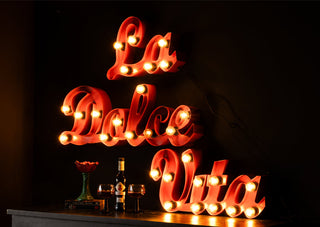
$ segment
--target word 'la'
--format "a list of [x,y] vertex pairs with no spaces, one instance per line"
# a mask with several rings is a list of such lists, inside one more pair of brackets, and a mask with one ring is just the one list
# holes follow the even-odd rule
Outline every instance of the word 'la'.
[[158,74],[166,72],[174,72],[178,71],[178,67],[185,63],[177,60],[176,51],[169,53],[171,41],[171,33],[167,33],[165,36],[157,35],[154,36],[145,47],[144,55],[140,61],[132,63],[134,56],[133,48],[143,48],[145,28],[141,21],[135,17],[128,17],[121,25],[118,32],[117,41],[113,44],[116,51],[116,63],[107,71],[107,78],[110,80],[115,80],[120,79],[123,77],[136,77],[143,76],[146,74]]

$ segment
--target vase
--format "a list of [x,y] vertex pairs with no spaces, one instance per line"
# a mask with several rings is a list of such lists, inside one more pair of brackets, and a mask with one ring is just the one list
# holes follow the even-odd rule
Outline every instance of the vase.
[[92,195],[91,196],[89,181],[90,177],[90,173],[82,172],[82,180],[83,178],[82,187],[82,191],[80,195],[76,200],[80,201],[87,200],[92,200],[94,199]]

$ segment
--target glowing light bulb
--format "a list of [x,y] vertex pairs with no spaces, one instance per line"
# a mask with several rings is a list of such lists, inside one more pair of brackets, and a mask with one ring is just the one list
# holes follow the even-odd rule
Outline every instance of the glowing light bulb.
[[179,115],[181,119],[186,119],[190,118],[190,113],[186,111],[181,111]]
[[164,174],[163,178],[165,182],[169,182],[173,181],[173,174],[171,173],[168,173]]
[[113,125],[116,126],[121,126],[123,122],[121,119],[117,118],[116,118],[112,120]]
[[174,127],[170,126],[166,128],[166,131],[167,135],[171,136],[176,134],[176,129]]
[[74,117],[77,119],[83,119],[84,117],[84,113],[80,112],[75,112]]
[[214,213],[219,212],[222,208],[221,204],[217,203],[213,204],[210,204],[208,207],[209,212]]
[[121,66],[120,69],[120,73],[123,74],[130,74],[132,72],[132,68],[127,66]]
[[160,39],[158,42],[159,47],[168,47],[168,41],[165,39]]
[[158,169],[154,169],[150,171],[150,176],[153,178],[158,178],[160,175],[160,171]]
[[125,132],[125,136],[127,139],[131,139],[135,138],[135,133],[133,132]]
[[145,71],[153,71],[156,67],[157,66],[153,63],[145,63],[143,67]]
[[160,68],[165,69],[171,68],[170,67],[172,63],[164,60],[159,63]]
[[257,187],[257,184],[253,182],[248,182],[246,185],[246,190],[250,192],[255,191]]
[[67,106],[65,105],[61,107],[61,111],[66,114],[67,113],[71,112],[71,110],[70,106]]
[[251,208],[247,208],[245,211],[245,213],[246,217],[251,218],[255,216],[259,211],[257,207],[249,207]]
[[134,45],[138,42],[138,38],[134,36],[129,36],[127,40],[127,41],[130,45]]
[[145,85],[138,85],[136,88],[136,92],[139,94],[143,94],[146,93],[147,89]]
[[61,143],[63,143],[71,140],[71,137],[72,136],[63,134],[59,136],[59,139]]
[[153,133],[153,130],[149,129],[145,129],[147,130],[144,130],[144,133],[145,137],[149,138],[152,137]]
[[220,185],[222,181],[222,178],[219,176],[211,176],[209,179],[209,184],[213,186]]
[[191,211],[195,213],[201,210],[201,205],[199,203],[195,203],[191,205]]
[[120,42],[115,42],[113,46],[115,48],[113,49],[119,50],[117,49],[122,49],[123,48],[123,44]]
[[94,118],[97,118],[101,117],[101,112],[99,111],[95,111],[95,110],[91,112],[91,116]]
[[172,201],[166,201],[163,206],[165,210],[170,211],[174,209],[175,207],[176,209],[176,202]]
[[231,207],[227,207],[226,210],[226,211],[229,216],[233,216],[237,214],[239,211],[239,207],[237,206],[229,206]]
[[203,185],[203,179],[199,177],[195,177],[194,181],[193,179],[193,184],[197,187],[199,187]]
[[184,163],[188,163],[192,161],[192,155],[190,154],[185,154],[182,156],[182,160]]
[[100,134],[99,137],[100,141],[106,141],[110,139],[110,138],[111,137],[106,134]]

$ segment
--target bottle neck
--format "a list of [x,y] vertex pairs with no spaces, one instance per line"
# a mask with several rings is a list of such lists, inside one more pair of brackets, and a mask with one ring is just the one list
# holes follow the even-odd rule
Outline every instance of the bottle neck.
[[120,172],[124,172],[125,168],[125,161],[118,161],[118,171]]

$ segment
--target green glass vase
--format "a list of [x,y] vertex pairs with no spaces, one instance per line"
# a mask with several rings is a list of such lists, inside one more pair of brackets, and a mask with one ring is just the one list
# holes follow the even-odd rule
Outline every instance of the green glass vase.
[[88,200],[92,200],[94,199],[92,195],[91,196],[89,181],[90,177],[90,173],[88,173],[82,172],[82,180],[83,178],[82,187],[82,191],[80,195],[76,200],[81,201]]

